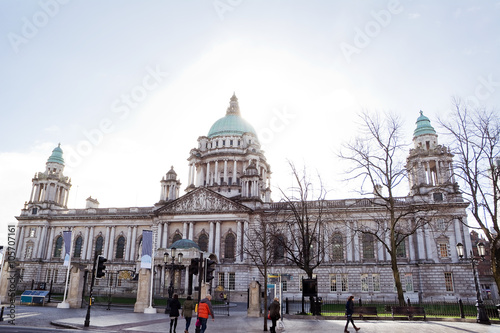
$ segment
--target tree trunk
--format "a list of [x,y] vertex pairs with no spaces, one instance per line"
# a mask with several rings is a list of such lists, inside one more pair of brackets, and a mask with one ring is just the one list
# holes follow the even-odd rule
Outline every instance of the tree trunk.
[[392,255],[391,256],[391,266],[393,273],[396,288],[398,297],[398,301],[400,306],[404,306],[405,305],[404,294],[402,286],[398,267],[397,262],[396,254]]

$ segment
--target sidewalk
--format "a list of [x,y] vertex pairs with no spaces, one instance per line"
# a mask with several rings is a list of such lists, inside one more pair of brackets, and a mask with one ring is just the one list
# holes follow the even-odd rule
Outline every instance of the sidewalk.
[[[84,317],[62,319],[51,322],[55,325],[70,328],[111,332],[168,332],[170,320],[168,316],[162,313],[153,314],[116,312],[108,315],[91,316],[89,329],[83,327]],[[356,320],[356,325],[360,327],[362,333],[403,332],[418,331],[428,333],[463,332],[480,333],[491,333],[500,331],[500,326],[495,324],[490,326],[466,322],[422,321],[404,321],[378,320],[370,321]],[[217,316],[214,321],[209,319],[206,332],[251,333],[263,332],[263,318],[249,318],[244,311],[235,311],[229,316]],[[343,320],[298,319],[283,319],[284,328],[277,332],[295,332],[299,333],[310,332],[343,332],[345,323]],[[183,333],[185,322],[184,318],[178,318],[177,333]],[[194,332],[194,319],[189,331]],[[268,320],[268,329],[272,322]],[[351,326],[349,332],[354,332]]]

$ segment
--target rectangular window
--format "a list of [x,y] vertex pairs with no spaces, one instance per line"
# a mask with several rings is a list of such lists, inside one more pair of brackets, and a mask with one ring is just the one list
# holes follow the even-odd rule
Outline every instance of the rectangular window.
[[376,292],[380,292],[380,274],[372,274],[373,286],[373,291]]
[[29,233],[29,237],[35,237],[36,228],[35,227],[31,227]]
[[451,292],[455,291],[454,290],[452,274],[451,272],[445,272],[444,275],[445,279],[445,283],[446,291]]
[[336,292],[337,290],[337,275],[335,274],[330,274],[330,291],[332,292]]
[[233,146],[233,140],[230,140],[230,146]]
[[33,250],[33,246],[32,244],[28,244],[26,248],[25,258],[27,259],[31,259],[32,258]]
[[229,273],[228,274],[228,281],[229,279],[228,284],[229,282],[228,289],[231,290],[235,290],[235,273],[233,272]]
[[361,274],[361,291],[363,292],[367,292],[369,291],[368,280],[368,274]]
[[405,275],[405,284],[406,292],[413,292],[414,290],[413,285],[413,281],[412,274],[410,273],[406,274]]
[[287,281],[286,280],[282,280],[282,289],[284,292],[288,291]]
[[441,231],[445,231],[446,229],[446,224],[444,219],[441,218],[437,220],[437,229]]
[[348,274],[341,274],[341,284],[342,290],[343,292],[347,292],[349,291],[348,284]]
[[438,249],[440,258],[449,258],[449,251],[448,244],[446,243],[439,243],[438,245]]
[[221,286],[225,288],[225,273],[223,272],[219,272],[218,275],[218,286]]

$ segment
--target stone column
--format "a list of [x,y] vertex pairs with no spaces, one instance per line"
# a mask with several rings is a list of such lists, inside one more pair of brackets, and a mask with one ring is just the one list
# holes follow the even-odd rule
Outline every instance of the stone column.
[[34,254],[34,258],[41,258],[42,256],[42,252],[43,242],[45,237],[44,232],[46,231],[46,227],[44,226],[42,226],[39,231],[37,226],[38,241],[36,252]]
[[183,229],[182,238],[187,239],[188,235],[187,236],[188,230],[188,225],[185,221],[183,224]]
[[87,249],[89,242],[89,234],[90,230],[89,227],[85,227],[84,241],[82,247],[81,259],[83,260],[87,260],[88,259],[87,254]]
[[134,306],[134,312],[143,313],[145,309],[149,307],[150,299],[150,293],[151,273],[150,269],[141,268],[139,272],[139,277],[138,282],[136,302]]
[[1,272],[0,279],[0,304],[5,305],[4,320],[8,320],[9,316],[9,308],[7,304],[10,304],[10,298],[9,294],[11,289],[10,286],[15,287],[15,279],[10,280],[11,277],[14,277],[14,272],[10,270],[9,261],[7,258],[7,250],[4,253],[5,257],[6,255]]
[[[245,247],[247,246],[246,241],[245,232],[249,233],[249,223],[248,221],[244,221],[243,240],[242,238],[243,247]],[[245,251],[243,254],[243,259],[245,262],[247,258],[247,254]]]
[[223,175],[224,181],[227,185],[228,181],[227,165],[227,160],[224,160],[224,173]]
[[220,260],[220,240],[221,234],[220,236],[221,228],[221,222],[219,221],[216,222],[215,242],[215,250],[214,252],[217,257],[218,260]]
[[215,161],[214,179],[214,183],[216,183],[220,185],[219,182],[221,181],[217,178],[219,178],[218,173],[218,161]]
[[210,184],[210,162],[207,162],[206,177],[206,184],[204,185],[209,186]]
[[66,301],[69,303],[70,308],[80,308],[82,304],[82,300],[83,284],[83,278],[85,269],[84,265],[73,264],[70,273],[70,279],[68,287],[68,293]]
[[213,253],[214,251],[214,222],[210,222],[209,227],[209,236],[208,251],[209,253]]
[[194,238],[194,224],[195,223],[191,222],[189,224],[189,235],[188,239],[191,240],[195,239]]
[[249,303],[247,312],[247,316],[250,317],[260,317],[261,313],[261,290],[260,285],[257,281],[253,281],[250,283],[249,290]]
[[109,227],[106,227],[106,231],[102,253],[103,257],[105,254],[106,256],[108,255],[108,251],[110,246],[110,232],[111,227],[107,226]]
[[131,239],[131,228],[129,225],[127,228],[127,234],[125,250],[125,261],[129,261],[130,259],[130,244],[132,240]]
[[113,258],[114,246],[115,232],[116,227],[114,226],[112,227],[111,228],[111,232],[109,245],[108,256],[107,255],[108,260]]
[[242,231],[241,229],[242,225],[241,221],[238,221],[237,224],[237,231],[236,229],[237,237],[237,250],[235,254],[236,254],[236,261],[239,262],[241,261],[242,247]]
[[18,229],[17,242],[15,255],[17,258],[21,258],[22,257],[22,253],[24,240],[24,231],[25,227],[20,226]]
[[92,254],[93,246],[94,232],[94,228],[93,226],[89,228],[90,230],[89,238],[87,248],[87,259],[92,260],[93,260]]
[[419,260],[423,260],[427,258],[426,253],[425,245],[424,243],[424,239],[423,228],[421,227],[416,230],[417,238],[417,256]]
[[55,228],[56,227],[52,227],[49,229],[51,229],[48,246],[47,248],[46,257],[47,260],[51,259],[52,251],[52,246],[54,238]]
[[167,222],[163,222],[163,236],[161,246],[163,248],[167,248],[168,240],[168,226]]
[[134,261],[136,260],[135,255],[135,245],[137,238],[137,226],[134,226],[132,232],[132,238],[130,244],[130,260]]

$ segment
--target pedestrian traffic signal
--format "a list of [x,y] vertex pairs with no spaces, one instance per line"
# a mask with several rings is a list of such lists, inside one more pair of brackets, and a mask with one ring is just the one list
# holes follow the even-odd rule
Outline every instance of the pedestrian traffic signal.
[[191,263],[189,267],[189,274],[194,275],[198,275],[199,269],[199,258],[193,258],[192,260],[191,258]]
[[205,264],[205,274],[206,272],[205,281],[206,283],[210,283],[213,278],[214,280],[214,276],[213,276],[215,269],[216,262],[214,260],[206,259]]
[[99,256],[98,259],[97,269],[96,276],[97,278],[101,278],[105,276],[105,272],[106,266],[103,264],[108,260],[102,256]]

